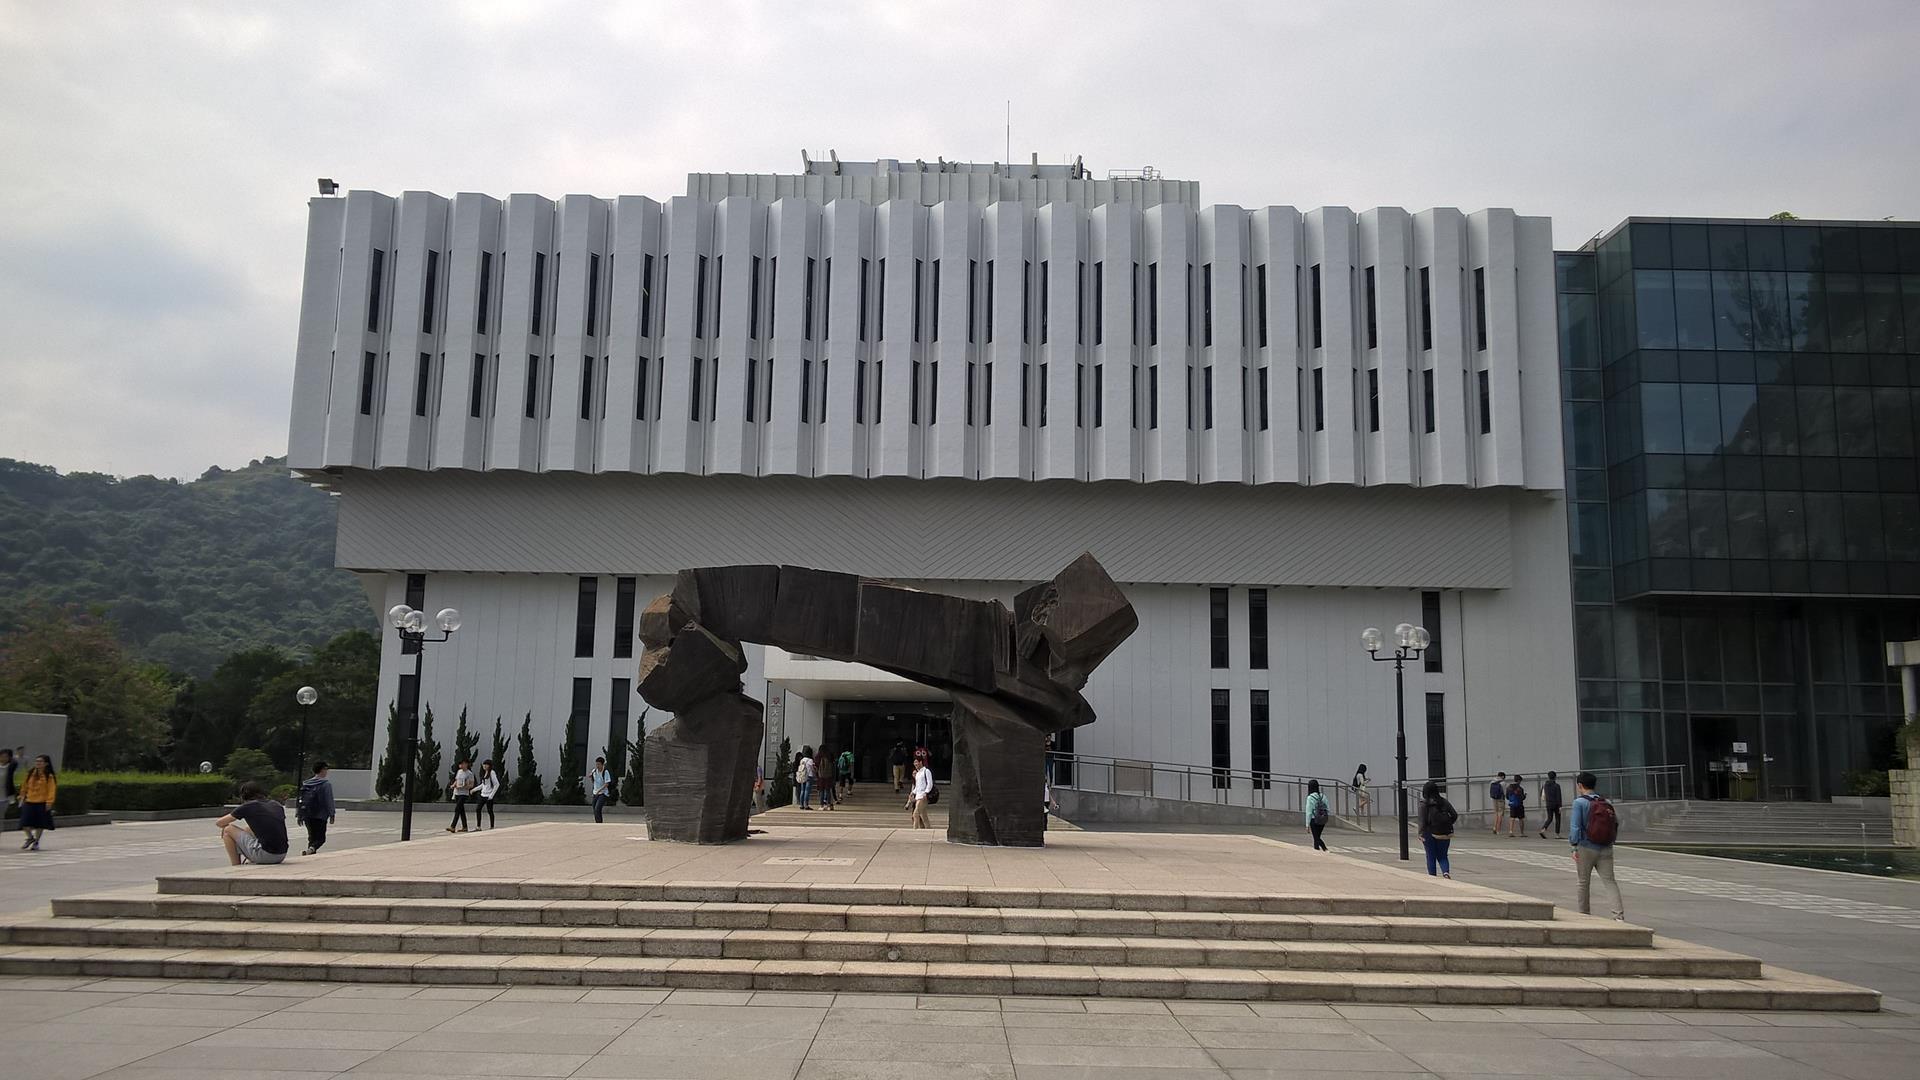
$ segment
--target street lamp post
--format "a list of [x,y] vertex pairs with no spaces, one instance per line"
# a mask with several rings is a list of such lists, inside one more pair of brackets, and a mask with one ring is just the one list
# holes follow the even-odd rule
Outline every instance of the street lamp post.
[[407,711],[407,727],[403,753],[403,792],[402,841],[410,840],[414,789],[415,762],[418,744],[420,701],[422,694],[421,678],[425,644],[445,642],[462,626],[461,612],[451,607],[441,609],[434,618],[442,633],[438,638],[425,636],[425,613],[400,603],[389,610],[388,618],[403,644],[414,643],[415,666],[412,698]]
[[295,694],[296,701],[299,706],[300,724],[300,740],[296,771],[296,780],[304,779],[307,769],[308,719],[311,707],[318,701],[318,694],[315,688],[309,685],[300,687]]
[[1395,646],[1391,655],[1380,656],[1383,639],[1382,631],[1375,627],[1368,627],[1362,631],[1362,644],[1373,661],[1394,663],[1396,683],[1397,740],[1396,744],[1397,772],[1395,785],[1399,830],[1399,858],[1403,861],[1409,860],[1409,815],[1404,791],[1407,777],[1404,680],[1404,663],[1409,659],[1417,659],[1430,643],[1430,633],[1424,628],[1403,622],[1394,628]]

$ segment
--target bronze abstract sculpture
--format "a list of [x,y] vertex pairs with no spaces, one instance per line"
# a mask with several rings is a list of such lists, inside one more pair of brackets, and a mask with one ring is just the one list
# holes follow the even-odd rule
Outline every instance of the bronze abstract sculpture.
[[646,775],[651,838],[698,843],[722,843],[746,837],[751,781],[763,730],[762,705],[742,693],[743,643],[754,642],[830,659],[860,662],[948,692],[953,700],[953,772],[947,839],[972,845],[1041,846],[1046,826],[1042,795],[1047,735],[1093,722],[1094,713],[1080,693],[1091,671],[1138,627],[1137,614],[1092,554],[1083,554],[1051,580],[1018,593],[1011,613],[1003,604],[920,591],[885,581],[800,567],[756,565],[683,570],[671,593],[657,598],[642,615],[640,693],[649,704],[676,716],[647,736]]

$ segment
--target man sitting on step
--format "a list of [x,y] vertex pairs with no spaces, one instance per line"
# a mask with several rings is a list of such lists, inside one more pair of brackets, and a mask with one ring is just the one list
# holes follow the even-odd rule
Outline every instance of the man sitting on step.
[[259,784],[249,781],[240,787],[241,804],[217,821],[230,863],[279,864],[286,858],[289,848],[285,809],[280,803],[269,798]]

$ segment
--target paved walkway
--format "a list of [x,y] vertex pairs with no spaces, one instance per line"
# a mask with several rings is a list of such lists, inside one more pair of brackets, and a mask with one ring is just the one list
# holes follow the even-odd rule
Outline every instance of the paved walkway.
[[0,978],[0,1015],[7,1017],[7,1059],[33,1080],[320,1080],[387,1077],[509,1080],[513,1077],[760,1080],[1280,1080],[1284,1078],[1480,1078],[1500,1074],[1575,1077],[1695,1077],[1710,1072],[1750,1080],[1908,1080],[1920,1047],[1920,1017],[1903,1014],[1765,1014],[1502,1008],[1460,1008],[1113,1000],[547,988],[474,988],[117,980]]

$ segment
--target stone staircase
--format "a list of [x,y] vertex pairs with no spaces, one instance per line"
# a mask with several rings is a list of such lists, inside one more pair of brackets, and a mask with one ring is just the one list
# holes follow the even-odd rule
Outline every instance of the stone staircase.
[[1645,928],[1556,911],[1546,903],[1465,886],[1454,895],[1317,895],[786,882],[495,880],[453,877],[274,876],[251,868],[161,877],[156,888],[55,899],[51,917],[0,920],[0,973],[476,984],[528,984],[919,993],[1741,1009],[1875,1010],[1880,1006],[1874,991],[1769,968],[1749,957],[1658,939]]
[[1888,813],[1856,806],[1821,803],[1776,803],[1693,800],[1678,811],[1646,826],[1628,839],[1634,842],[1654,843],[1830,847],[1885,847],[1893,844],[1892,822]]

